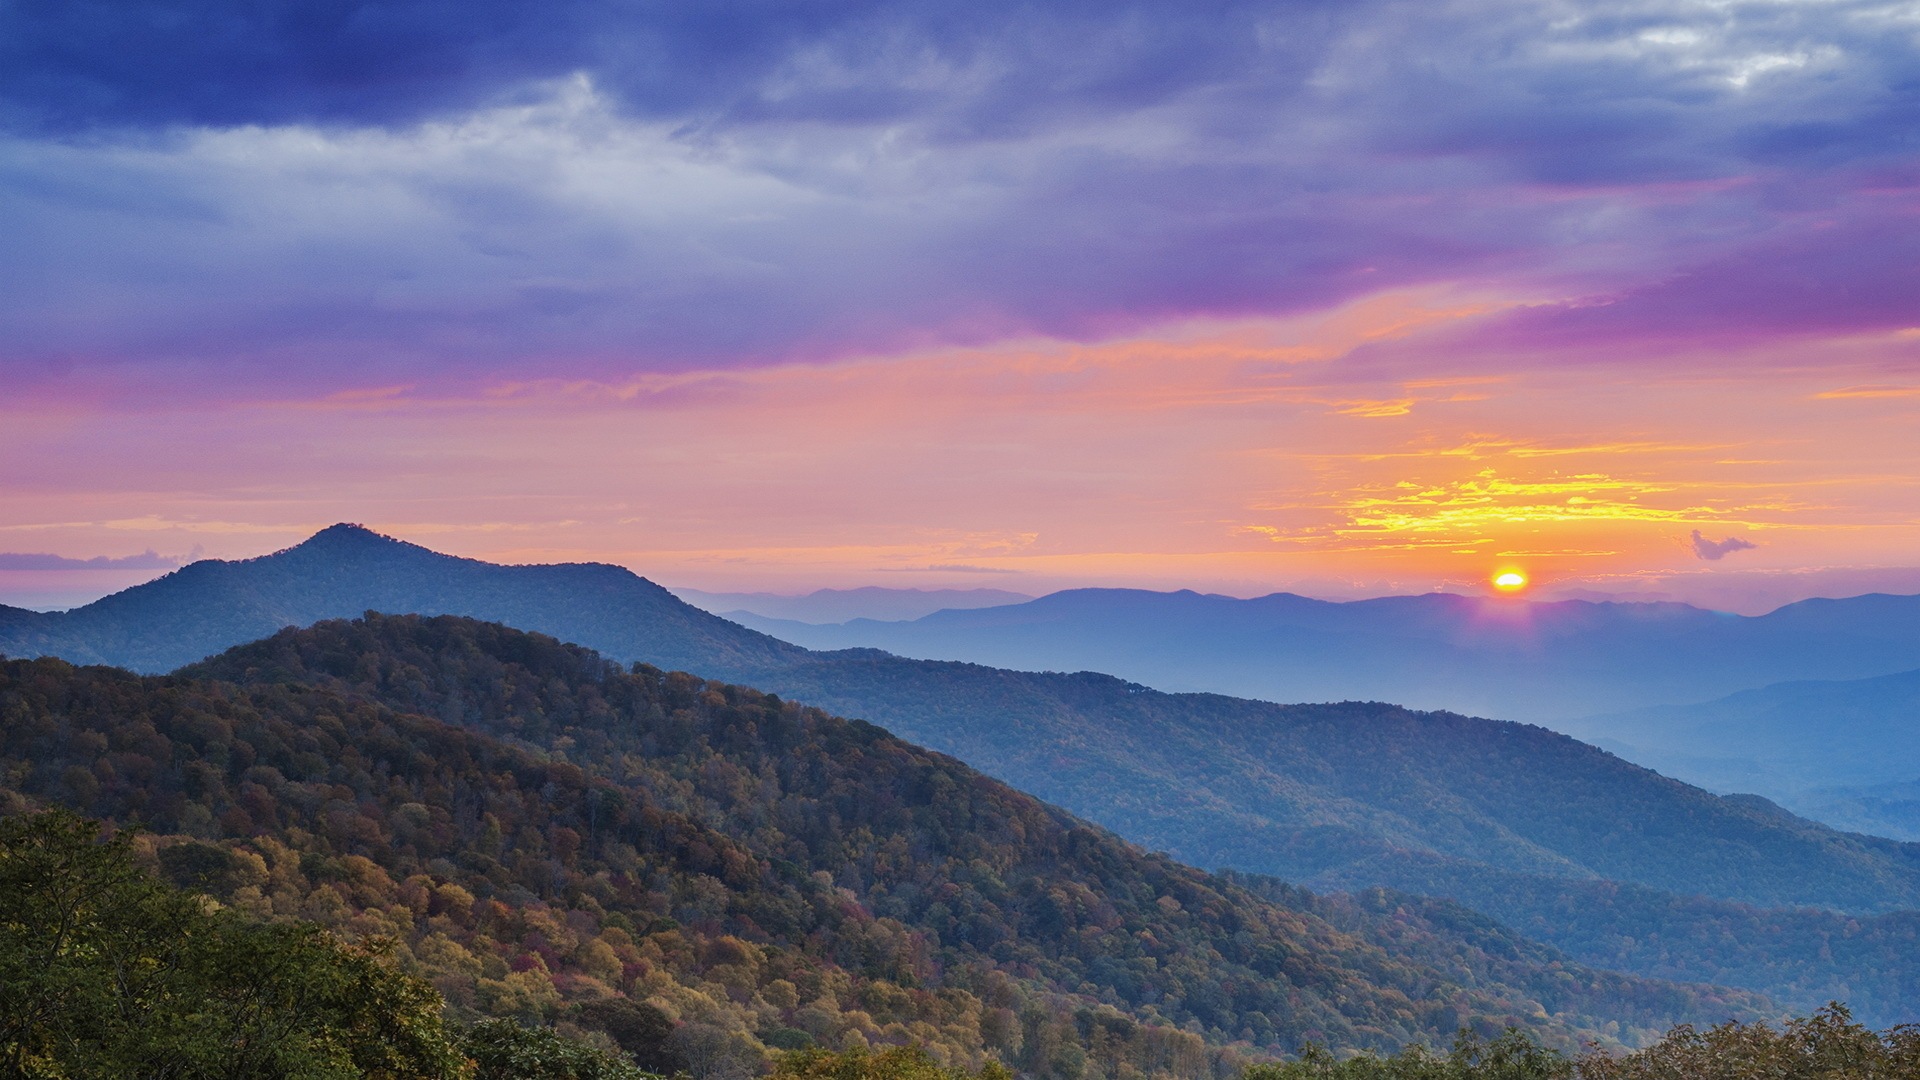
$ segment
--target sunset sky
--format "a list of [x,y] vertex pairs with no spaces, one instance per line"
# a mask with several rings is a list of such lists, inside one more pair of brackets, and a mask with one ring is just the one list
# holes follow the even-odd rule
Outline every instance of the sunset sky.
[[1497,570],[1526,572],[1535,595],[1669,597],[1751,612],[1810,595],[1920,590],[1920,3],[1906,2],[1011,2],[987,0],[659,4],[628,0],[27,2],[0,5],[0,603],[63,607],[160,574],[184,558],[257,556],[347,520],[446,551],[504,561],[611,560],[670,585],[784,591],[865,584],[1045,590],[1091,584],[1339,597],[1482,587]]

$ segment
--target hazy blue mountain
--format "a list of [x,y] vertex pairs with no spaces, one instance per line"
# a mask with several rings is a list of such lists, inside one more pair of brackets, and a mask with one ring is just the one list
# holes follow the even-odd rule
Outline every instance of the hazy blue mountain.
[[600,564],[505,566],[451,556],[345,524],[327,528],[301,544],[270,555],[241,561],[204,560],[69,612],[41,613],[0,606],[0,653],[17,657],[56,655],[80,663],[104,663],[144,673],[163,672],[290,627],[369,611],[465,615],[554,634],[605,653],[685,670],[713,670],[719,663],[771,662],[803,652],[685,604],[668,591],[622,567]]
[[[964,663],[907,659],[872,650],[812,653],[690,607],[624,569],[603,566],[503,567],[439,555],[357,529],[335,528],[289,551],[243,563],[200,564],[67,615],[16,619],[0,650],[17,656],[46,652],[155,670],[171,656],[202,656],[258,636],[260,624],[382,608],[491,618],[593,647],[612,657],[695,671],[872,721],[1190,864],[1234,868],[1322,887],[1389,886],[1484,906],[1588,963],[1598,954],[1685,978],[1718,979],[1739,925],[1754,943],[1781,924],[1773,960],[1734,973],[1800,1006],[1807,988],[1874,980],[1889,1015],[1908,1017],[1909,950],[1881,944],[1850,961],[1825,944],[1834,924],[1781,922],[1779,909],[1818,909],[1896,919],[1891,913],[1920,906],[1920,846],[1843,833],[1796,817],[1761,798],[1714,796],[1543,728],[1370,703],[1286,706],[1208,694],[1168,694],[1106,675],[1019,672]],[[1598,888],[1633,897],[1614,912],[1615,933],[1594,935],[1583,913]],[[1677,608],[1674,619],[1726,618]]]
[[1838,787],[1818,789],[1802,793],[1794,798],[1795,809],[1804,815],[1842,829],[1920,843],[1920,780],[1860,787]]
[[851,589],[821,589],[800,596],[761,592],[709,592],[697,589],[669,587],[670,592],[695,607],[752,625],[754,619],[790,620],[809,624],[836,624],[856,619],[913,620],[940,610],[959,610],[1022,603],[1034,598],[1027,594],[988,588],[930,590],[869,586]]
[[1770,906],[1806,905],[1861,913],[1920,907],[1920,846],[1836,832],[1757,799],[1725,798],[1663,776],[1545,728],[1367,703],[1286,706],[1213,695],[1168,695],[1100,674],[1037,674],[855,651],[815,655],[800,663],[738,676],[792,697],[867,719],[969,761],[1018,786],[1198,865],[1235,867],[1325,887],[1389,884],[1447,896],[1486,868],[1560,878],[1613,880]]
[[1905,821],[1911,837],[1913,782],[1920,777],[1920,669],[1867,679],[1781,683],[1697,704],[1661,706],[1591,717],[1566,724],[1569,731],[1603,744],[1640,763],[1712,789],[1756,791],[1800,810],[1851,828]]
[[1647,705],[1703,700],[1792,678],[1846,679],[1881,675],[1920,667],[1920,597],[1879,595],[1795,603],[1763,616],[1743,617],[1671,603],[1535,602],[1438,594],[1331,603],[1283,593],[1248,600],[1200,593],[1091,589],[1052,594],[1021,605],[937,613],[907,622],[859,620],[820,628],[751,618],[747,624],[813,649],[872,647],[915,658],[958,660],[1026,670],[1097,670],[1171,691],[1209,691],[1276,701],[1389,700],[1412,706],[1547,723]]
[[1605,881],[1581,882],[1485,871],[1463,884],[1454,900],[1536,940],[1548,942],[1589,964],[1656,978],[1674,978],[1756,988],[1802,1012],[1838,1000],[1882,1025],[1920,1021],[1920,964],[1916,964],[1914,942],[1920,939],[1920,912],[1904,911],[1866,918],[1804,908],[1771,909]]

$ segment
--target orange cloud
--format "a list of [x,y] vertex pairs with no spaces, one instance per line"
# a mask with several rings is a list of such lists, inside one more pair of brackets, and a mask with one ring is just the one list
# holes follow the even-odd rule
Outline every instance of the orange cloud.
[[458,399],[396,385],[304,404],[40,419],[0,408],[0,459],[61,470],[57,486],[16,471],[0,490],[0,530],[34,531],[36,550],[93,552],[132,543],[169,551],[189,531],[223,556],[254,555],[336,520],[357,520],[483,558],[616,560],[676,584],[777,588],[873,582],[955,584],[958,565],[1021,574],[1023,590],[1095,583],[1258,590],[1317,580],[1390,581],[1416,591],[1447,580],[1483,581],[1492,557],[1551,558],[1599,576],[1696,565],[1683,540],[1690,532],[1769,531],[1766,548],[1741,554],[1748,568],[1897,560],[1920,544],[1920,432],[1898,415],[1864,415],[1823,402],[1848,347],[1867,390],[1880,344],[1827,345],[1825,368],[1770,380],[1651,378],[1623,388],[1609,370],[1582,366],[1405,377],[1362,347],[1389,338],[1417,351],[1429,332],[1467,324],[1505,302],[1440,290],[1389,294],[1291,322],[1188,325],[1160,335],[1089,344],[1045,342],[739,371],[692,371],[608,381],[522,381]]
[[1851,399],[1864,398],[1905,398],[1920,397],[1920,387],[1885,385],[1862,385],[1823,391],[1812,395],[1817,400]]

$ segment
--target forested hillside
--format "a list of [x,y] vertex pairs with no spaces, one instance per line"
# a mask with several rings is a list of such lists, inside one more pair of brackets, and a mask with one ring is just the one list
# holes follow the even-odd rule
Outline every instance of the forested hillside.
[[[369,609],[470,615],[559,636],[615,658],[731,679],[876,722],[1190,862],[1345,884],[1401,883],[1405,872],[1433,877],[1436,865],[1612,879],[1766,905],[1793,904],[1867,912],[1920,905],[1920,848],[1849,837],[1741,802],[1717,799],[1541,729],[1376,705],[1282,706],[1210,695],[1168,695],[1102,676],[1043,674],[903,659],[867,650],[814,654],[701,612],[625,569],[603,566],[504,567],[441,555],[351,526],[337,526],[284,553],[239,563],[204,562],[69,614],[28,620],[51,638],[0,648],[16,655],[47,652],[147,670],[171,657],[197,658],[287,626]],[[86,640],[53,649],[59,634]]]
[[[1910,840],[1920,838],[1920,809],[1900,787],[1920,780],[1920,742],[1913,737],[1920,724],[1920,669],[1867,679],[1778,683],[1709,701],[1662,706],[1585,718],[1568,726],[1576,734],[1617,748],[1626,757],[1714,789],[1758,792],[1824,821]],[[1887,791],[1876,803],[1876,788]]]
[[1795,817],[1761,799],[1714,796],[1541,728],[1366,704],[1277,706],[1204,695],[1164,695],[1100,675],[1029,675],[948,662],[911,661],[870,650],[831,654],[762,677],[785,693],[848,711],[858,702],[879,704],[864,713],[908,737],[933,743],[1033,792],[1189,862],[1243,869],[1335,891],[1386,885],[1411,893],[1454,898],[1587,963],[1653,977],[1711,981],[1754,988],[1808,1012],[1838,998],[1878,1025],[1920,1021],[1920,914],[1913,913],[1915,845],[1839,832]]
[[[1920,994],[1898,911],[1920,906],[1920,847],[1837,832],[1786,814],[1762,800],[1714,797],[1540,728],[1371,704],[1284,706],[1205,695],[1168,695],[1102,675],[1017,672],[959,663],[909,660],[870,650],[811,654],[686,606],[632,573],[615,567],[505,567],[456,559],[342,525],[282,554],[144,585],[65,618],[92,620],[87,654],[197,655],[236,643],[240,625],[270,609],[295,622],[374,600],[522,620],[521,625],[600,648],[613,659],[674,664],[873,721],[1190,864],[1265,873],[1326,890],[1383,886],[1454,899],[1482,909],[1583,961],[1646,975],[1737,983],[1808,1010],[1825,1003],[1826,988],[1847,989],[1876,1024],[1920,1019]],[[34,615],[34,626],[78,626]]]
[[[1920,915],[1902,911],[1868,919],[1802,908],[1780,910],[1580,876],[1517,873],[1375,845],[1360,848],[1374,857],[1331,884],[1361,890],[1376,880],[1398,880],[1417,892],[1449,894],[1592,963],[1665,978],[1757,987],[1808,1011],[1834,999],[1852,1002],[1863,1014],[1886,1024],[1913,1017],[1920,998],[1920,970],[1911,962]],[[1318,752],[1329,760],[1316,767],[1322,782],[1344,770],[1380,785],[1366,799],[1379,805],[1398,783],[1412,791],[1403,798],[1409,825],[1445,825],[1419,821],[1422,798],[1467,821],[1475,809],[1425,784],[1452,772],[1464,790],[1485,776],[1506,777],[1505,786],[1470,793],[1482,806],[1508,801],[1499,811],[1551,821],[1559,814],[1590,830],[1597,847],[1614,825],[1603,797],[1583,805],[1557,806],[1577,788],[1582,759],[1589,757],[1652,789],[1635,791],[1645,821],[1664,809],[1657,800],[1678,797],[1713,812],[1734,814],[1766,830],[1806,826],[1757,802],[1718,799],[1659,778],[1545,730],[1445,717],[1423,719],[1468,730],[1488,729],[1546,743],[1553,753],[1490,747],[1484,759],[1423,759],[1416,714],[1369,706],[1361,714],[1417,721],[1411,733],[1380,724],[1348,723],[1345,746],[1328,744],[1326,731],[1310,732],[1289,759],[1305,764]],[[1002,717],[1060,719],[1076,715],[1127,715],[1165,698],[1097,677],[1036,677],[943,663],[932,668],[955,678],[928,701],[957,703],[955,717],[983,707]],[[1170,748],[1201,754],[1210,735],[1229,747],[1231,733],[1207,728],[1181,731],[1168,728],[1139,746],[1085,728],[1077,745],[1058,749],[1018,776],[1038,789],[1077,780],[1069,796],[1107,808],[1140,798],[1150,781],[1102,783]],[[317,677],[314,667],[288,656],[262,661],[270,642],[242,648],[199,670],[238,679],[286,669],[302,679]],[[972,729],[979,740],[1001,740],[967,752],[1008,762],[1044,728],[1038,719],[1017,730]],[[1531,784],[1524,763],[1556,760],[1556,754],[1572,755],[1575,763],[1561,765],[1574,779],[1558,786]],[[1307,832],[1321,846],[1306,851],[1321,858],[1352,852],[1353,832],[1321,827]],[[340,684],[408,709],[429,703],[361,678]],[[1756,854],[1769,849],[1758,839],[1746,845],[1724,842],[1758,879],[1768,872]],[[1177,821],[1152,843],[1178,852],[1191,849],[1195,837],[1178,832]],[[1429,904],[1453,919],[1467,914],[1440,902],[1402,895],[1395,906],[1405,911]],[[1019,695],[1055,684],[1082,690],[1079,699]],[[1665,841],[1684,851],[1697,837],[1639,837],[1648,848]],[[863,660],[882,673],[908,661],[872,654]],[[1384,729],[1391,740],[1384,749],[1363,745]],[[1306,846],[1297,841],[1274,849],[1281,857]],[[1128,827],[1144,835],[1151,821],[1132,821]],[[1238,791],[1242,811],[1260,804]],[[1703,844],[1691,850],[1704,862],[1712,850]],[[1415,764],[1410,777],[1395,775],[1404,763]],[[1340,803],[1322,794],[1310,807]],[[1300,710],[1274,710],[1283,719]]]
[[[1322,894],[1308,908],[1342,926],[1341,912],[1352,906],[1383,906],[1424,913],[1462,931],[1485,922],[1554,947],[1595,966],[1658,978],[1766,988],[1770,997],[1808,1013],[1836,1000],[1847,1003],[1859,1015],[1883,1026],[1912,1023],[1920,996],[1920,976],[1913,959],[1920,950],[1920,912],[1904,911],[1864,918],[1805,908],[1773,909],[1604,881],[1584,881],[1488,872],[1468,881],[1458,904],[1394,890],[1368,889],[1352,895]],[[1259,894],[1290,902],[1301,890],[1273,878],[1228,872],[1227,877]]]
[[456,1004],[480,1012],[550,1015],[569,1002],[622,994],[649,1001],[680,1022],[689,1051],[755,1057],[767,1046],[922,1041],[955,1062],[1000,1055],[1034,1076],[1152,1072],[1178,1057],[1182,1073],[1231,1070],[1233,1050],[1291,1050],[1303,1040],[1382,1048],[1443,1037],[1460,1023],[1519,1024],[1562,1043],[1581,1037],[1645,1039],[1676,1019],[1763,1015],[1769,1006],[1747,994],[1651,982],[1586,969],[1545,950],[1494,949],[1435,920],[1376,911],[1345,927],[1139,850],[947,759],[860,724],[754,692],[645,668],[632,673],[553,640],[459,619],[384,618],[282,634],[175,678],[146,678],[48,660],[6,663],[0,693],[9,799],[59,801],[86,813],[151,822],[160,864],[246,910],[308,917],[355,934],[391,934]]
[[[1375,705],[1292,707],[1209,696],[1169,696],[1107,676],[1030,673],[901,658],[870,650],[813,654],[696,610],[619,567],[502,567],[444,556],[355,527],[331,527],[299,547],[243,563],[203,563],[63,616],[0,610],[0,650],[113,659],[151,670],[161,657],[199,657],[285,624],[359,613],[370,604],[494,617],[595,647],[616,659],[685,667],[877,722],[1187,862],[1272,874],[1324,888],[1388,886],[1477,906],[1594,966],[1747,986],[1809,1010],[1833,995],[1855,999],[1873,1022],[1920,1019],[1920,998],[1896,909],[1915,905],[1913,847],[1833,832],[1753,799],[1717,799],[1541,729]],[[1805,604],[1790,615],[1817,623],[1831,609]],[[1807,909],[1890,914],[1863,922]]]
[[949,662],[913,661],[867,650],[820,654],[748,676],[753,682],[827,708],[872,719],[907,737],[955,755],[1035,794],[1195,864],[1231,867],[1348,888],[1382,883],[1442,892],[1483,869],[1568,878],[1602,878],[1768,906],[1803,905],[1866,913],[1920,907],[1920,846],[1836,832],[1756,800],[1723,799],[1543,728],[1367,703],[1285,706],[1210,695],[1167,695],[1100,674],[1030,674]]

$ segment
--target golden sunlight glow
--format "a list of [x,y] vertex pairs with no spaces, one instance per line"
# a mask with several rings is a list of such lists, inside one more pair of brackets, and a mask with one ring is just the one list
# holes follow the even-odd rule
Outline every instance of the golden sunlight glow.
[[1492,580],[1495,587],[1501,590],[1510,592],[1519,590],[1525,587],[1529,580],[1520,572],[1508,570],[1497,574]]

